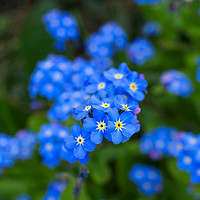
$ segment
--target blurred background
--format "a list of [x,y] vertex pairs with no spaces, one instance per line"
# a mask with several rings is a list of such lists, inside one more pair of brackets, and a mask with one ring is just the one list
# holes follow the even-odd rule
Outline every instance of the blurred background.
[[[46,31],[41,19],[46,12],[54,8],[68,11],[76,18],[82,39],[77,49],[74,44],[68,43],[65,54],[68,59],[72,60],[79,55],[88,58],[84,51],[83,44],[90,34],[96,32],[101,25],[108,21],[115,21],[125,29],[129,42],[142,35],[141,30],[144,24],[151,20],[158,22],[161,28],[160,36],[150,39],[155,49],[155,55],[152,59],[141,66],[137,66],[129,60],[125,52],[119,52],[112,56],[115,68],[122,62],[126,62],[130,69],[144,74],[149,83],[148,92],[145,99],[140,105],[142,111],[139,115],[141,126],[141,131],[132,137],[129,142],[116,146],[107,143],[99,146],[91,155],[91,160],[88,164],[89,175],[81,193],[80,199],[85,200],[105,199],[112,200],[118,199],[122,200],[133,199],[141,200],[150,199],[175,200],[179,199],[188,200],[194,199],[188,192],[189,175],[177,169],[175,160],[164,158],[157,161],[153,161],[139,151],[139,143],[141,135],[161,125],[171,126],[185,132],[199,133],[200,117],[200,88],[196,78],[197,67],[195,61],[199,57],[200,45],[200,20],[198,15],[199,1],[181,5],[175,12],[170,9],[170,1],[166,1],[153,5],[140,5],[130,0],[68,0],[50,1],[40,0],[18,0],[12,1],[2,0],[0,8],[0,132],[10,135],[15,135],[18,130],[26,128],[38,132],[42,124],[49,122],[46,113],[52,103],[43,101],[43,108],[35,112],[29,107],[31,100],[28,93],[28,87],[31,73],[33,72],[37,62],[46,58],[49,53],[58,53],[53,47],[53,40]],[[72,167],[69,163],[65,162],[53,170],[41,164],[41,159],[36,149],[33,159],[26,161],[19,161],[11,168],[4,170],[0,178],[0,200],[6,200],[15,199],[20,193],[28,193],[34,199],[40,199],[45,193],[49,181],[55,177],[56,172],[61,171],[70,172],[71,176],[77,175],[79,167],[77,163]],[[132,165],[137,162],[154,165],[162,172],[164,181],[164,191],[156,196],[147,197],[137,192],[136,186],[129,180],[128,175]],[[191,80],[194,87],[194,91],[188,99],[167,92],[160,82],[160,77],[165,70],[176,69],[185,73]],[[62,195],[61,199],[69,200],[73,199],[73,181],[67,187]],[[70,119],[65,124],[70,127],[74,124],[74,120]]]

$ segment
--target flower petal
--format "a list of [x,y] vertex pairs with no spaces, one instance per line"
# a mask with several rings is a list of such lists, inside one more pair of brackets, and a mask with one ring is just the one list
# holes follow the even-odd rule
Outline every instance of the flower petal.
[[83,111],[81,112],[76,116],[76,120],[79,121],[88,115],[89,111]]
[[81,131],[81,127],[77,124],[73,125],[71,128],[71,132],[74,137],[78,137],[80,135]]
[[90,151],[88,152],[94,151],[95,147],[96,149],[96,144],[95,144],[89,139],[87,140],[85,140],[84,145],[85,152],[86,151]]
[[93,116],[95,120],[99,122],[104,120],[105,117],[106,119],[106,115],[104,111],[100,110],[94,110],[93,112]]
[[64,146],[66,150],[73,149],[75,147],[76,143],[76,141],[73,136],[69,135],[71,136],[67,136],[64,141]]
[[111,109],[113,110],[108,113],[108,117],[110,121],[117,121],[119,118],[119,114],[117,108],[113,108],[115,109]]
[[82,159],[77,160],[83,165],[88,163],[89,161],[89,155],[90,154],[86,153],[85,157]]
[[117,145],[118,144],[122,141],[122,135],[121,131],[117,130],[113,132],[111,132],[111,135],[113,143]]
[[100,144],[103,140],[103,135],[102,131],[101,131],[95,130],[97,131],[93,131],[90,136],[91,141],[96,144]]
[[85,89],[86,93],[90,94],[94,94],[97,90],[97,85],[95,84],[94,84],[87,86]]
[[73,150],[74,156],[78,159],[83,159],[85,157],[86,153],[86,151],[84,150],[82,145],[77,145]]
[[88,132],[92,132],[96,127],[97,124],[95,119],[93,118],[86,118],[83,122],[83,126],[84,130]]
[[70,164],[74,163],[77,159],[74,157],[73,150],[67,150],[65,153],[65,160],[67,160]]
[[120,117],[120,121],[121,121],[126,124],[130,123],[132,120],[134,116],[133,115],[131,112],[125,112],[121,114]]
[[131,137],[135,132],[136,134],[137,127],[136,126],[132,124],[127,124],[129,125],[125,125],[123,129],[122,134],[127,137]]

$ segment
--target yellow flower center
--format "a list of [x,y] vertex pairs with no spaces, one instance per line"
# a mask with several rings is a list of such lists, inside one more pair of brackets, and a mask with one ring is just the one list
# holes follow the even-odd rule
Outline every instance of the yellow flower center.
[[129,111],[129,109],[127,105],[122,105],[122,107],[128,111]]
[[91,106],[86,106],[84,110],[87,111],[91,109]]
[[123,77],[123,75],[121,74],[115,74],[115,78],[118,79],[122,79]]
[[130,86],[130,87],[134,92],[137,88],[137,87],[135,83],[131,83]]
[[122,126],[122,122],[118,122],[120,121],[116,122],[115,126],[116,126],[117,129],[121,129],[123,125]]
[[102,82],[98,84],[98,89],[104,89],[105,88],[105,84],[106,83]]
[[84,140],[80,135],[77,139],[77,141],[79,144],[83,144]]
[[105,108],[111,107],[110,106],[110,104],[106,103],[102,103],[102,105],[101,106]]
[[101,122],[97,125],[99,130],[104,130],[106,128],[106,124],[103,122]]

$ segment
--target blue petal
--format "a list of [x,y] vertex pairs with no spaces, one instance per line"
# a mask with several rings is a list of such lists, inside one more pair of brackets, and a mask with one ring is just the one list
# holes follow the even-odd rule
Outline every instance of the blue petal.
[[117,70],[113,68],[110,69],[106,71],[103,72],[105,73],[103,73],[105,78],[111,81],[114,79],[114,74],[118,73],[117,72]]
[[120,64],[119,67],[119,72],[123,74],[127,74],[129,70],[127,64],[124,62]]
[[85,106],[81,104],[82,105],[79,105],[76,109],[75,107],[74,112],[78,114],[79,113],[83,111],[85,107]]
[[83,126],[84,130],[88,131],[86,132],[91,132],[96,128],[97,124],[95,119],[93,118],[88,118],[83,121]]
[[70,151],[66,151],[65,155],[65,159],[71,164],[75,162],[77,159],[74,157],[73,152],[71,149]]
[[136,82],[137,87],[141,90],[145,90],[147,88],[148,84],[148,82],[144,79],[138,79]]
[[107,130],[112,131],[114,131],[116,127],[113,121],[108,121],[108,126]]
[[95,120],[99,122],[104,120],[105,117],[106,119],[106,115],[104,111],[100,110],[94,110],[93,112],[93,116]]
[[108,131],[105,131],[104,136],[108,141],[112,141],[112,139],[110,131],[106,130]]
[[82,145],[77,145],[73,150],[74,156],[78,159],[83,159],[85,157],[86,153],[86,151],[84,150]]
[[102,131],[101,131],[96,130],[92,132],[90,138],[92,142],[96,144],[100,144],[103,140],[103,135]]
[[117,108],[114,108],[113,110],[108,113],[108,116],[109,120],[113,121],[117,121],[119,118],[119,114]]
[[122,105],[127,104],[127,101],[124,96],[120,95],[117,95],[114,99],[114,103],[117,108],[120,109],[122,108]]
[[130,101],[128,107],[129,105],[129,109],[132,111],[136,109],[139,105],[138,102],[134,101]]
[[93,84],[88,86],[85,88],[86,93],[91,94],[95,93],[97,90],[97,85]]
[[89,133],[84,129],[82,129],[81,136],[85,139],[89,139],[90,135],[90,133]]
[[122,136],[121,131],[115,130],[117,131],[111,132],[111,135],[113,143],[117,145],[118,144],[122,141]]
[[67,136],[64,141],[64,147],[68,150],[69,149],[73,149],[75,147],[76,143],[76,141],[73,136]]
[[127,124],[129,125],[125,125],[123,129],[122,134],[127,137],[131,137],[135,132],[136,134],[137,128],[136,126],[132,124]]
[[136,90],[135,95],[136,100],[140,101],[144,100],[145,96],[143,92],[139,91],[137,91]]
[[76,120],[80,121],[82,119],[87,116],[90,111],[91,110],[87,111],[83,111],[76,116]]
[[130,73],[129,74],[127,78],[130,82],[131,82],[138,78],[138,73],[135,71],[134,71]]
[[95,147],[96,149],[96,144],[95,144],[89,139],[87,140],[85,140],[84,145],[85,152],[86,151],[90,151],[88,152],[94,151]]
[[99,105],[101,104],[101,102],[94,94],[92,97],[91,95],[91,100],[92,104]]
[[81,132],[81,127],[77,124],[73,125],[71,128],[71,132],[74,137],[76,137],[80,136]]
[[85,157],[82,159],[77,160],[83,165],[88,163],[89,161],[89,155],[90,154],[86,153]]
[[120,116],[120,120],[124,122],[123,123],[127,124],[131,122],[132,121],[134,116],[133,115],[131,112],[123,112]]

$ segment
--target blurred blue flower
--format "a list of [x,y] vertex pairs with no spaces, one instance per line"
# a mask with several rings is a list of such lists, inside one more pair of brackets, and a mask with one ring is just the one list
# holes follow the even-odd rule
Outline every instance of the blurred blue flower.
[[129,44],[126,51],[128,56],[131,61],[138,65],[142,65],[143,64],[154,57],[155,52],[154,48],[149,40],[148,40],[144,38],[136,38],[133,42]]
[[151,36],[155,37],[160,35],[160,31],[161,32],[159,23],[158,23],[154,21],[148,21],[147,24],[146,22],[142,28],[142,34],[145,36]]
[[176,70],[170,70],[165,72],[164,72],[162,76],[161,77],[161,83],[165,85],[167,90],[170,92],[183,97],[186,98],[191,95],[191,94],[193,91],[193,86],[191,80],[183,73]]
[[134,164],[129,174],[129,177],[138,187],[139,192],[143,194],[148,196],[153,195],[159,193],[163,190],[163,180],[162,175],[155,167],[151,166],[144,165],[138,164]]

